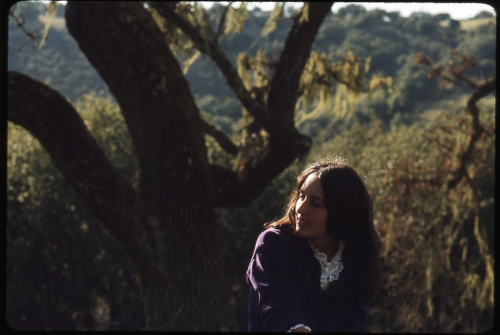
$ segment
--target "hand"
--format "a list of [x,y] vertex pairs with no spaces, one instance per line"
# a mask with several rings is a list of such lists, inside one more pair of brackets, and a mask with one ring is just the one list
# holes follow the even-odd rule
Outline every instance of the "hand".
[[310,333],[312,332],[307,329],[302,327],[299,327],[299,328],[292,330],[291,331],[291,332],[296,333],[300,332],[303,333]]

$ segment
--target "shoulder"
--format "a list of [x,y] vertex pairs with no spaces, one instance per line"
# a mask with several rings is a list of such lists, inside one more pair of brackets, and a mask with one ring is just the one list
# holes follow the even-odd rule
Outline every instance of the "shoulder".
[[256,243],[256,246],[265,245],[271,245],[287,243],[289,241],[294,237],[289,230],[285,227],[281,227],[279,228],[269,228],[263,231],[259,236]]
[[264,230],[258,237],[255,246],[255,251],[259,250],[263,251],[266,250],[278,252],[280,253],[285,251],[287,249],[291,249],[293,243],[296,238],[288,227],[284,227],[274,228],[275,227]]
[[285,259],[291,259],[294,252],[294,248],[293,246],[295,238],[290,230],[285,227],[281,227],[277,228],[268,228],[259,235],[257,239],[252,257],[252,260],[258,256],[260,260],[273,260],[274,263],[270,266],[276,266],[276,264],[284,264]]

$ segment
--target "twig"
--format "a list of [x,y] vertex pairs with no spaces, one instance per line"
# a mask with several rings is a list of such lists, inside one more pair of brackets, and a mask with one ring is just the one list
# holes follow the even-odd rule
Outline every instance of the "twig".
[[30,39],[33,43],[36,37],[34,33],[27,30],[26,29],[24,26],[25,22],[24,18],[21,14],[21,19],[17,19],[19,18],[11,11],[10,13],[9,11],[9,16],[15,21],[17,25]]
[[[229,85],[242,105],[263,124],[267,131],[273,128],[268,116],[266,106],[251,98],[250,94],[244,85],[236,70],[224,52],[220,49],[219,45],[215,39],[210,41],[204,38],[198,30],[188,21],[162,2],[152,2],[151,6],[155,8],[159,13],[173,24],[182,30],[185,35],[190,39],[198,50],[203,53],[208,55],[215,63],[222,73],[226,78]],[[210,30],[214,35],[216,34]]]
[[235,156],[238,152],[238,148],[226,134],[226,133],[214,125],[202,118],[204,132],[214,138],[221,147],[223,149],[228,153]]
[[215,37],[215,41],[218,41],[222,35],[225,24],[227,14],[233,2],[229,2],[229,3],[225,8],[222,14],[219,22],[218,29],[217,33]]
[[460,157],[460,165],[456,172],[455,176],[448,183],[448,188],[449,190],[453,189],[466,174],[466,165],[473,151],[475,143],[480,137],[484,130],[479,121],[479,109],[477,106],[477,101],[494,91],[496,86],[496,78],[492,77],[487,82],[480,86],[476,90],[469,99],[467,105],[467,110],[473,118],[472,127],[473,131],[471,135],[470,140],[466,149]]

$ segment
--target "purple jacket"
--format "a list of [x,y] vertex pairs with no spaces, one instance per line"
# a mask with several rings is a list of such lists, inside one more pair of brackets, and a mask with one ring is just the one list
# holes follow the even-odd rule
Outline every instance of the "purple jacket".
[[340,273],[338,280],[332,282],[328,288],[321,292],[320,279],[321,268],[305,238],[293,236],[286,228],[270,228],[261,233],[258,238],[247,272],[247,282],[250,286],[248,313],[248,331],[273,331],[284,332],[296,325],[301,323],[310,327],[313,332],[363,332],[363,326],[368,310],[368,301],[364,297],[367,291],[366,263],[354,256],[347,243],[342,254],[343,269]]

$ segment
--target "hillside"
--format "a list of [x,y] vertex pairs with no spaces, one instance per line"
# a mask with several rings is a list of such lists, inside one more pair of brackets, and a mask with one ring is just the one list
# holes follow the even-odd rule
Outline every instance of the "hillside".
[[[406,19],[395,12],[387,12],[380,10],[365,11],[361,6],[351,5],[327,16],[314,42],[314,50],[336,60],[342,59],[348,50],[352,50],[356,56],[363,58],[371,56],[371,72],[380,76],[392,76],[403,97],[390,109],[382,96],[359,104],[356,108],[355,115],[362,120],[373,114],[389,123],[395,115],[408,124],[419,119],[417,115],[441,99],[452,99],[457,90],[446,91],[440,90],[438,80],[427,80],[425,67],[414,64],[414,57],[420,51],[437,62],[449,62],[451,49],[473,54],[479,66],[470,73],[475,76],[484,78],[495,74],[496,19],[483,17],[460,22],[453,20],[446,14],[432,15],[425,13],[415,13]],[[44,46],[38,51],[38,43],[30,43],[28,37],[10,20],[9,33],[8,67],[36,78],[56,88],[73,103],[90,91],[100,92],[105,96],[111,96],[106,85],[88,62],[66,29],[64,19],[64,6],[60,5]],[[192,66],[186,76],[200,108],[212,115],[214,122],[230,133],[241,114],[239,105],[222,75],[205,57],[201,57]],[[265,37],[260,35],[269,13],[255,9],[249,12],[248,18],[241,33],[222,41],[222,46],[235,66],[238,54],[245,51],[253,57],[260,47],[270,56],[277,57],[293,20],[286,16],[280,23],[276,31]],[[27,29],[38,30],[41,37],[45,8],[45,4],[33,2],[17,3],[16,14],[25,17]],[[215,19],[221,14],[222,6],[216,5],[208,12]],[[308,127],[317,128],[314,123]]]

